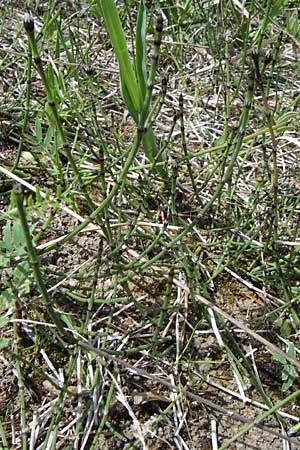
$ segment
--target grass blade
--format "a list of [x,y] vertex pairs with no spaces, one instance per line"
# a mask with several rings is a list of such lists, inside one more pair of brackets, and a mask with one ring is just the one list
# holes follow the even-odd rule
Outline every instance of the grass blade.
[[119,68],[121,83],[122,94],[126,105],[130,113],[136,122],[138,119],[138,114],[141,108],[141,105],[138,85],[130,58],[123,29],[114,0],[98,0],[98,6],[101,8],[106,27],[108,32],[119,64]]

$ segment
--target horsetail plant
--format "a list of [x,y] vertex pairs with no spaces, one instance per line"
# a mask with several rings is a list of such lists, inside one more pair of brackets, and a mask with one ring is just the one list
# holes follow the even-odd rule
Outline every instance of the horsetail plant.
[[[129,55],[125,34],[120,19],[116,5],[114,0],[97,0],[98,6],[102,13],[104,20],[119,66],[119,71],[121,91],[124,102],[137,127],[144,130],[143,143],[146,155],[153,166],[158,152],[156,141],[151,124],[151,115],[150,107],[153,87],[156,75],[156,71],[158,62],[163,28],[163,22],[161,14],[158,16],[155,35],[151,66],[147,76],[146,39],[146,9],[145,0],[140,0],[136,27],[135,58],[134,64]],[[158,163],[164,159],[161,153]]]
[[[43,279],[43,278],[39,262],[39,258],[37,252],[33,243],[29,227],[23,202],[23,196],[22,187],[18,182],[14,186],[14,195],[17,208],[18,214],[22,227],[26,244],[28,255],[29,260],[34,276],[37,285],[45,304],[48,315],[56,326],[59,333],[62,338],[66,338],[66,333],[64,329],[64,325],[61,319],[54,309],[52,305],[52,301],[49,295]],[[71,335],[70,337],[72,341],[73,340]]]

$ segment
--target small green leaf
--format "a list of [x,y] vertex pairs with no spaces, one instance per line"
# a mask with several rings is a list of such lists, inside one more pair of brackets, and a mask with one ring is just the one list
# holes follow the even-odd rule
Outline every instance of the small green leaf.
[[0,315],[0,328],[2,328],[7,325],[7,324],[9,321],[8,317],[3,317],[5,316],[1,317]]
[[271,19],[275,19],[281,12],[288,2],[288,0],[277,0],[273,5],[270,12],[270,17]]
[[18,219],[14,222],[13,227],[13,238],[14,246],[15,246],[17,250],[21,247],[22,249],[22,251],[25,244],[24,232],[23,231],[22,225],[19,219]]
[[277,353],[273,353],[273,355],[277,361],[278,359],[278,361],[283,364],[287,364],[287,360],[281,355]]
[[12,248],[13,246],[11,232],[11,222],[9,221],[5,224],[4,231],[4,238],[3,240],[4,244],[4,248],[8,250]]
[[10,307],[14,304],[15,300],[11,288],[10,288],[3,290],[1,293],[0,299],[1,301],[1,305],[2,309],[6,309]]
[[296,352],[295,347],[293,343],[290,343],[288,348],[287,353],[288,355],[294,358],[296,358]]
[[1,350],[10,345],[11,340],[8,338],[0,338],[0,350]]
[[282,374],[282,379],[284,382],[282,386],[282,390],[283,392],[290,388],[293,385],[297,372],[294,366],[290,365],[285,365]]
[[[36,164],[34,163],[36,162],[34,157],[31,152],[25,151],[23,151],[22,154],[22,158],[24,158],[24,159],[32,164]],[[35,149],[36,151],[36,148]]]
[[225,144],[227,142],[229,135],[228,131],[225,131],[220,137],[215,140],[214,141],[213,146],[215,147],[219,145]]
[[285,319],[282,324],[281,329],[280,327],[281,333],[284,337],[289,337],[292,332],[292,330],[291,323],[289,319]]
[[14,281],[18,289],[19,293],[24,295],[29,293],[30,292],[31,284],[31,275],[30,277],[31,272],[30,267],[27,261],[22,261],[24,262],[19,263],[14,270]]
[[48,146],[50,143],[52,139],[53,135],[53,128],[51,127],[49,127],[47,131],[46,135],[44,139],[44,144],[43,142],[44,147],[48,147]]

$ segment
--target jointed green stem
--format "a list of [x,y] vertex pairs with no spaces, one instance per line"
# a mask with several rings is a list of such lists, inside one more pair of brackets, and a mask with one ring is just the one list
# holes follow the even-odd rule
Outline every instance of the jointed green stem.
[[18,213],[22,226],[25,238],[29,259],[37,285],[44,301],[47,311],[53,322],[56,326],[59,333],[62,337],[66,337],[66,333],[64,329],[63,323],[54,309],[52,305],[52,301],[48,294],[46,286],[44,282],[40,266],[39,259],[38,255],[34,246],[30,232],[29,226],[27,221],[25,209],[23,203],[22,185],[16,183],[14,187],[14,192]]

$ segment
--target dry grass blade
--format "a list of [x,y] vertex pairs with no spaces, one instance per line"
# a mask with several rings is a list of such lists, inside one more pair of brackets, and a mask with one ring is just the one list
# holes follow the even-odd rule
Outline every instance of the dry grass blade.
[[251,426],[259,428],[275,436],[282,438],[287,441],[293,443],[298,443],[298,441],[292,438],[287,437],[277,432],[262,425],[256,421],[252,421],[241,415],[233,413],[234,412],[222,407],[217,404],[205,399],[198,395],[191,392],[184,387],[178,387],[174,385],[166,380],[149,373],[130,364],[118,357],[110,354],[102,350],[100,350],[86,343],[80,343],[80,347],[86,350],[94,353],[106,359],[114,362],[118,365],[143,378],[149,379],[168,388],[169,389],[187,397],[194,401],[198,402],[203,405],[212,410],[231,417],[234,420],[244,423],[250,424]]

